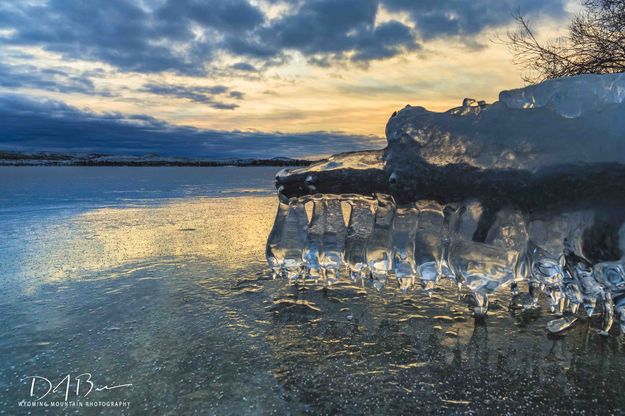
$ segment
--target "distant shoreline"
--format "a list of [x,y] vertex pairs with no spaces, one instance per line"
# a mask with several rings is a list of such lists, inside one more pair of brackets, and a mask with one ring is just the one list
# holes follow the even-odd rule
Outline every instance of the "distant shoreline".
[[128,156],[120,156],[100,154],[76,155],[71,155],[55,153],[34,153],[0,152],[0,166],[72,166],[91,167],[221,167],[229,166],[240,167],[263,167],[307,166],[318,161],[302,159],[279,158],[265,159],[252,159],[254,158],[219,160],[191,159],[175,157],[162,157],[158,155]]

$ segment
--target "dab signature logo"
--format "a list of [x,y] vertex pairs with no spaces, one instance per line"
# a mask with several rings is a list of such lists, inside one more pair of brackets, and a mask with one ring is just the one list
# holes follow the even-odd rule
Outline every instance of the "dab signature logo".
[[26,377],[25,380],[29,381],[29,400],[24,400],[18,403],[20,406],[31,407],[80,407],[84,406],[93,407],[107,406],[108,407],[128,407],[129,403],[125,401],[92,401],[92,397],[89,397],[92,393],[132,387],[131,383],[112,385],[97,385],[92,379],[92,374],[87,372],[78,375],[72,378],[71,374],[65,375],[61,380],[57,382],[43,376],[35,375]]

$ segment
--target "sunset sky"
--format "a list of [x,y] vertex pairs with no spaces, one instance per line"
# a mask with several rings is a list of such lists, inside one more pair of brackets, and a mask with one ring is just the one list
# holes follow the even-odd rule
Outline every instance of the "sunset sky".
[[523,86],[520,68],[513,66],[508,48],[496,40],[513,25],[512,16],[518,10],[531,18],[541,37],[551,37],[564,29],[577,3],[558,0],[144,0],[138,1],[29,0],[0,2],[0,150],[58,151],[142,154],[148,152],[180,156],[233,157],[316,156],[340,151],[383,146],[384,128],[390,114],[409,103],[441,111],[460,104],[464,97],[495,101],[499,90]]

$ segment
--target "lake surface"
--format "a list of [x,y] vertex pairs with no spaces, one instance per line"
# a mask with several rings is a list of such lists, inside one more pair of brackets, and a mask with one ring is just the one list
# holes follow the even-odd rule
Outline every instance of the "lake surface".
[[[419,292],[379,291],[346,283],[329,288],[288,286],[283,280],[272,280],[264,258],[265,241],[273,222],[277,203],[272,182],[277,168],[141,168],[21,167],[0,169],[0,410],[4,414],[218,415],[313,414],[625,414],[625,342],[623,335],[600,336],[592,323],[582,322],[562,336],[547,336],[545,325],[552,317],[546,313],[531,320],[508,313],[506,294],[494,299],[486,323],[476,325],[454,287],[444,287],[429,297]],[[66,407],[19,407],[21,402],[52,402]],[[59,387],[38,401],[50,385]],[[70,374],[69,390],[63,379]]]

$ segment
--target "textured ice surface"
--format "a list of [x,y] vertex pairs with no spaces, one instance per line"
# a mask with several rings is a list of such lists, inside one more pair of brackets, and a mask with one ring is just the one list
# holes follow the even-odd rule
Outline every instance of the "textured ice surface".
[[367,151],[343,153],[331,156],[327,159],[303,168],[285,169],[279,172],[278,176],[289,174],[296,174],[302,172],[309,174],[313,172],[319,172],[332,171],[344,169],[364,170],[367,169],[380,169],[383,167],[382,152],[374,150],[372,151]]
[[625,96],[625,77],[621,74],[605,75],[586,75],[548,81],[532,86],[500,93],[500,100],[490,105],[461,107],[444,112],[434,112],[418,106],[408,106],[395,114],[389,121],[386,128],[388,146],[386,162],[401,170],[403,163],[414,163],[420,160],[435,165],[462,163],[484,168],[521,168],[533,170],[541,167],[571,163],[625,162],[625,105],[622,101]]
[[379,150],[345,153],[332,156],[328,159],[311,165],[305,168],[283,169],[276,176],[276,184],[280,193],[289,197],[315,193],[336,194],[356,193],[369,196],[377,192],[386,192],[388,187],[383,171],[384,165],[384,150]]
[[[273,223],[277,200],[271,190],[276,168],[0,168],[0,237],[2,274],[1,383],[0,408],[10,415],[46,413],[17,405],[29,396],[29,374],[59,379],[71,370],[90,371],[93,382],[105,384],[133,383],[133,387],[90,393],[87,400],[130,401],[130,409],[70,409],[64,413],[120,415],[169,414],[175,415],[368,414],[479,414],[493,408],[493,413],[532,414],[618,414],[624,409],[625,357],[619,337],[606,342],[583,323],[572,328],[566,338],[547,339],[540,330],[551,317],[545,314],[525,328],[507,310],[492,308],[486,326],[474,326],[464,305],[456,300],[454,287],[447,285],[428,298],[416,290],[395,294],[389,286],[382,294],[370,288],[354,289],[350,282],[322,290],[287,286],[285,280],[266,281],[263,244]],[[507,292],[494,294],[491,307],[500,299],[506,300]],[[47,397],[62,401],[65,393],[60,391]]]
[[621,104],[625,96],[625,75],[621,73],[600,75],[594,74],[587,74],[545,81],[539,84],[517,89],[502,91],[498,99],[508,107],[514,109],[521,109],[546,108],[564,117],[571,118],[576,118],[592,112],[599,112],[615,104]]

